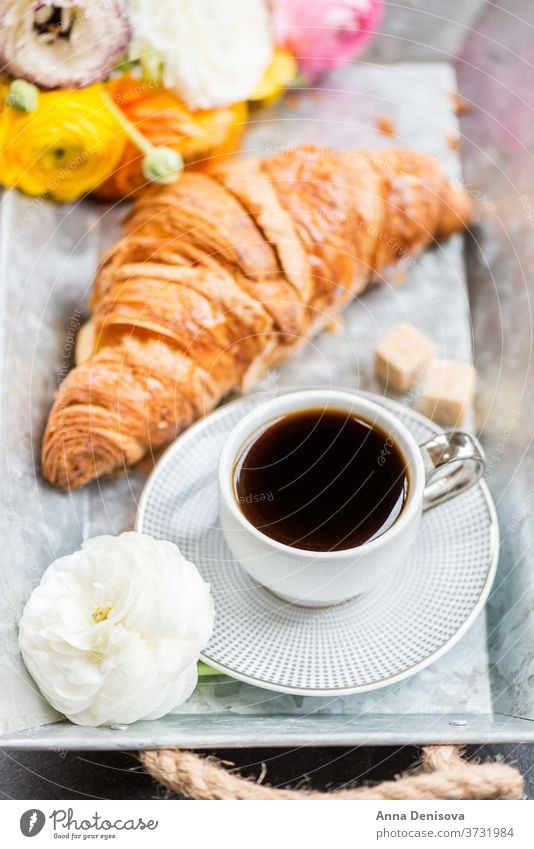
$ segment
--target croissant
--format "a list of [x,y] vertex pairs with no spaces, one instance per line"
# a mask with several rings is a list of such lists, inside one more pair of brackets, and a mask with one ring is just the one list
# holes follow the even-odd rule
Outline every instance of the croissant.
[[267,368],[282,361],[327,324],[389,266],[465,226],[471,212],[465,191],[450,184],[436,161],[415,151],[400,149],[383,152],[344,152],[304,145],[268,159],[250,159],[221,165],[207,173],[188,172],[173,186],[149,188],[136,202],[127,221],[125,236],[107,253],[97,273],[91,300],[92,319],[80,332],[76,365],[62,382],[48,419],[42,447],[42,470],[49,482],[73,489],[100,475],[138,462],[146,453],[161,448],[230,393],[251,387]]

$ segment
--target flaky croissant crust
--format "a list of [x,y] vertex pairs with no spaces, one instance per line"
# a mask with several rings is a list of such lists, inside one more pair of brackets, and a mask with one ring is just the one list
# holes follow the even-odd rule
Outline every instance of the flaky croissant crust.
[[102,474],[136,463],[148,452],[159,449],[231,392],[252,386],[265,370],[284,359],[334,318],[385,269],[464,226],[469,218],[469,201],[464,191],[449,184],[437,161],[413,151],[346,152],[307,146],[290,150],[270,159],[252,159],[221,165],[208,173],[187,172],[176,185],[148,190],[133,207],[124,237],[107,254],[98,270],[91,299],[92,319],[81,335],[78,364],[60,385],[45,431],[42,452],[42,472],[51,483],[73,489]]

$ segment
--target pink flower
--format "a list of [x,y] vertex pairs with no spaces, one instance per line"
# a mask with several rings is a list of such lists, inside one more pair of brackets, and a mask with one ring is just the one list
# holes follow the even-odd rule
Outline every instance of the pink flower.
[[314,79],[323,71],[343,65],[355,56],[372,36],[381,20],[383,12],[382,0],[270,0],[275,38],[277,44],[286,48],[295,55],[302,73],[310,79]]

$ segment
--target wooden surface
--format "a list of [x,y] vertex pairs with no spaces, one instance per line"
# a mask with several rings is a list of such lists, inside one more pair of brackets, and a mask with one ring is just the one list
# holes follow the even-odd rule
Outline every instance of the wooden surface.
[[[21,753],[0,753],[0,796],[7,799],[165,799],[168,795],[162,787],[154,783],[141,769],[134,753],[57,752]],[[289,750],[273,749],[255,749],[219,751],[217,756],[235,764],[243,774],[255,779],[260,778],[274,786],[310,787],[324,790],[354,783],[356,785],[388,779],[417,765],[418,750],[411,747],[396,749],[380,747],[366,747],[358,749],[334,748]],[[498,755],[519,767],[526,779],[528,798],[534,798],[534,747],[529,746],[468,747],[468,755],[482,760]]]
[[[525,214],[518,216],[518,199],[524,192],[534,199],[534,171],[531,160],[533,99],[532,70],[528,77],[526,61],[532,61],[532,27],[534,23],[534,5],[528,0],[508,0],[505,12],[498,5],[472,0],[434,0],[424,3],[420,1],[389,7],[383,35],[375,41],[367,56],[373,61],[441,60],[458,56],[459,90],[477,105],[462,121],[465,180],[490,195],[497,193],[504,213],[514,222],[513,257],[509,234],[487,221],[481,229],[478,244],[472,244],[467,260],[474,319],[475,347],[483,387],[496,389],[495,362],[482,353],[496,340],[488,326],[477,320],[476,307],[484,297],[489,264],[497,276],[507,273],[505,297],[499,305],[500,331],[520,326],[522,318],[512,311],[522,268],[530,260],[532,225]],[[10,753],[0,753],[0,793],[4,798],[27,799],[126,798],[164,798],[164,791],[143,775],[133,753]],[[309,785],[323,789],[351,782],[378,781],[415,766],[418,751],[410,746],[398,750],[374,747],[357,749],[249,750],[216,753],[233,762],[246,774],[257,777],[265,773],[265,780],[275,785]],[[470,747],[467,755],[483,759],[500,755],[508,762],[517,764],[526,778],[527,797],[534,798],[534,750],[533,746],[503,746]],[[513,90],[525,82],[524,110],[507,113],[507,100],[500,95],[500,80],[505,79]],[[507,356],[506,345],[502,358],[505,380],[500,383],[501,390],[512,384],[518,369],[527,369],[527,363],[514,359],[514,350]],[[532,436],[531,427],[524,435],[524,445],[517,446],[517,467],[525,478],[525,492],[530,493],[534,468],[520,458]],[[534,295],[534,285],[528,278],[522,280],[528,300]],[[532,393],[523,395],[518,401],[534,410]],[[514,173],[514,191],[510,191],[505,175]],[[489,429],[486,435],[490,441],[500,437]],[[514,123],[513,136],[509,128],[510,120]],[[499,487],[499,474],[493,484]]]

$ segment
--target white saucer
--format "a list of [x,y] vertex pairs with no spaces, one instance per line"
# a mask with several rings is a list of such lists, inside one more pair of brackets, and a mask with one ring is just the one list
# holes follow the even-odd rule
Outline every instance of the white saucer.
[[[220,452],[229,431],[252,407],[266,400],[265,392],[228,403],[187,430],[165,452],[144,488],[137,514],[136,530],[173,541],[211,584],[216,608],[215,630],[201,658],[216,669],[238,679],[273,691],[304,695],[329,696],[362,692],[389,685],[416,673],[450,649],[470,627],[486,600],[495,575],[499,544],[498,525],[494,506],[485,483],[425,514],[418,540],[408,562],[391,576],[389,583],[357,598],[334,607],[314,609],[290,605],[255,583],[235,562],[225,544],[218,522],[217,465]],[[376,402],[393,410],[421,444],[440,431],[439,427],[403,405],[365,393]]]

